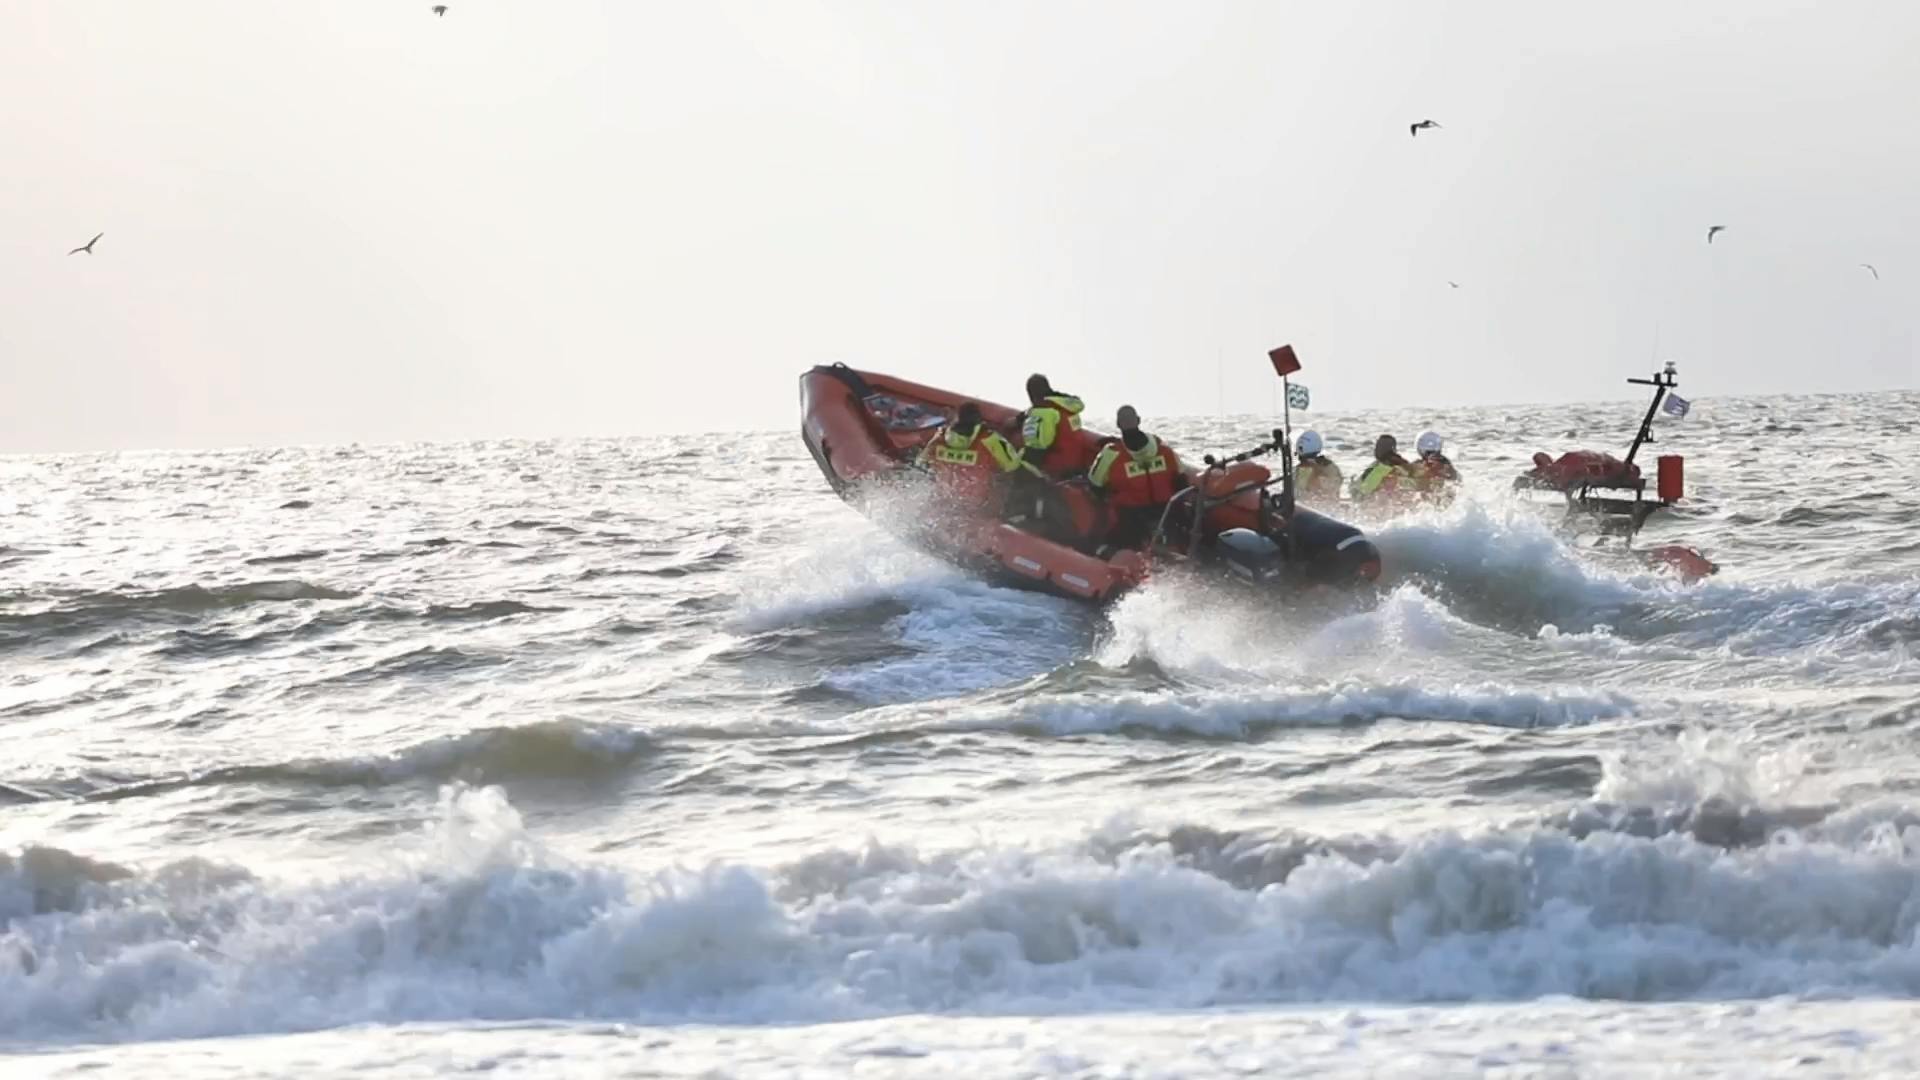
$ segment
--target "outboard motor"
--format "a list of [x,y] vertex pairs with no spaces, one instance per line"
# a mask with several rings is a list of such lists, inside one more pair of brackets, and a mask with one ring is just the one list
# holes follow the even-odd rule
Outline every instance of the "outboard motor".
[[1381,567],[1379,551],[1358,529],[1303,509],[1295,514],[1297,560],[1289,558],[1283,539],[1277,540],[1248,528],[1223,529],[1213,540],[1213,552],[1230,572],[1245,580],[1265,583],[1289,580],[1314,585],[1346,585],[1377,580]]
[[1287,573],[1287,558],[1281,546],[1268,537],[1248,528],[1234,528],[1221,531],[1214,539],[1215,551],[1230,573],[1247,580],[1260,582],[1277,581]]

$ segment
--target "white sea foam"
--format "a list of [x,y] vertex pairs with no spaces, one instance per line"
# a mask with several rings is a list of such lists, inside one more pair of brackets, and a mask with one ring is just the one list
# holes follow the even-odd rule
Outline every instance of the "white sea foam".
[[137,1038],[453,1018],[578,1017],[798,1021],[928,1010],[1055,1012],[1120,1007],[1182,1008],[1233,1002],[1360,1000],[1500,1000],[1558,994],[1647,1000],[1805,993],[1920,993],[1920,828],[1895,845],[1808,840],[1729,850],[1677,834],[1648,839],[1603,832],[1576,838],[1551,829],[1429,834],[1372,861],[1312,854],[1279,883],[1243,889],[1190,865],[1163,843],[1034,849],[992,844],[949,852],[823,852],[784,866],[641,870],[567,859],[541,846],[495,790],[451,789],[439,825],[407,850],[332,880],[271,881],[205,863],[176,863],[120,879],[74,861],[0,864],[0,895],[70,893],[64,901],[12,912],[0,952],[0,1029],[29,1037]]
[[918,700],[971,691],[1038,674],[1072,658],[1085,640],[1092,613],[1072,601],[988,584],[932,558],[907,549],[883,534],[868,532],[847,541],[810,550],[765,579],[761,591],[745,600],[735,624],[746,633],[819,625],[830,620],[853,618],[881,626],[888,641],[899,647],[889,655],[866,661],[853,657],[823,678],[821,684],[874,704]]
[[1483,724],[1519,728],[1562,726],[1629,716],[1634,703],[1625,695],[1554,691],[1540,692],[1494,684],[1463,684],[1445,688],[1413,682],[1387,683],[1357,679],[1294,689],[1063,692],[1033,699],[938,713],[908,708],[869,717],[881,725],[952,731],[992,730],[1037,731],[1052,735],[1083,735],[1141,730],[1219,737],[1242,737],[1281,727],[1330,725],[1396,719]]
[[1607,753],[1601,782],[1593,793],[1596,800],[1639,806],[1696,805],[1714,799],[1738,806],[1777,806],[1818,802],[1832,798],[1819,779],[1807,771],[1809,748],[1799,743],[1769,749],[1756,747],[1727,731],[1690,729],[1674,739]]

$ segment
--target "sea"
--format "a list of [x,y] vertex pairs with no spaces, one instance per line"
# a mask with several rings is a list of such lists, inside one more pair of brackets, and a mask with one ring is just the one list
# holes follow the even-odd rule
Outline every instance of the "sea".
[[[1516,501],[1509,484],[1536,450],[1625,449],[1645,402],[1302,415],[1351,470],[1380,433],[1442,432],[1467,492],[1447,509],[1358,518],[1385,556],[1378,592],[1308,605],[1195,580],[1156,582],[1104,609],[986,584],[910,548],[832,494],[796,433],[0,456],[0,1075],[685,1077],[1900,1076],[1920,1065],[1920,393],[1699,399],[1643,453],[1683,456],[1689,497],[1635,541],[1694,545],[1722,568],[1694,585],[1652,568],[1559,509]],[[1268,437],[1273,418],[1147,420],[1186,454],[1237,451]]]

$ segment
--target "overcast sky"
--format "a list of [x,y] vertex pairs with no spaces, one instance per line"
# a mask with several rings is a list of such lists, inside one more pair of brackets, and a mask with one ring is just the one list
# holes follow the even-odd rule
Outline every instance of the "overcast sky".
[[[796,375],[835,359],[1013,401],[1027,372],[1042,368],[1104,412],[1126,399],[1155,414],[1263,411],[1272,398],[1265,349],[1294,342],[1320,408],[1614,398],[1658,356],[1679,359],[1690,396],[1920,385],[1920,5],[1885,3],[1404,3],[854,2],[678,3],[452,0],[443,19],[411,0],[9,0],[0,34],[0,450],[229,445],[796,427]],[[104,229],[94,256],[64,254]]]

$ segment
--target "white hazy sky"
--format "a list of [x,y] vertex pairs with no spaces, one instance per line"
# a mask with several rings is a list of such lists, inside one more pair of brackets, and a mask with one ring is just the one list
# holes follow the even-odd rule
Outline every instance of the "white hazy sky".
[[[1920,383],[1920,5],[1887,2],[1263,3],[452,0],[443,19],[418,0],[8,0],[0,35],[0,450],[188,446],[796,427],[796,375],[836,358],[1012,401],[1028,371],[1043,368],[1105,412],[1124,399],[1154,414],[1263,411],[1273,397],[1263,351],[1286,340],[1299,347],[1321,408],[1611,398],[1658,355],[1679,359],[1689,395],[1909,387]],[[1429,116],[1444,128],[1410,139],[1407,124]],[[96,256],[63,254],[103,229]]]

